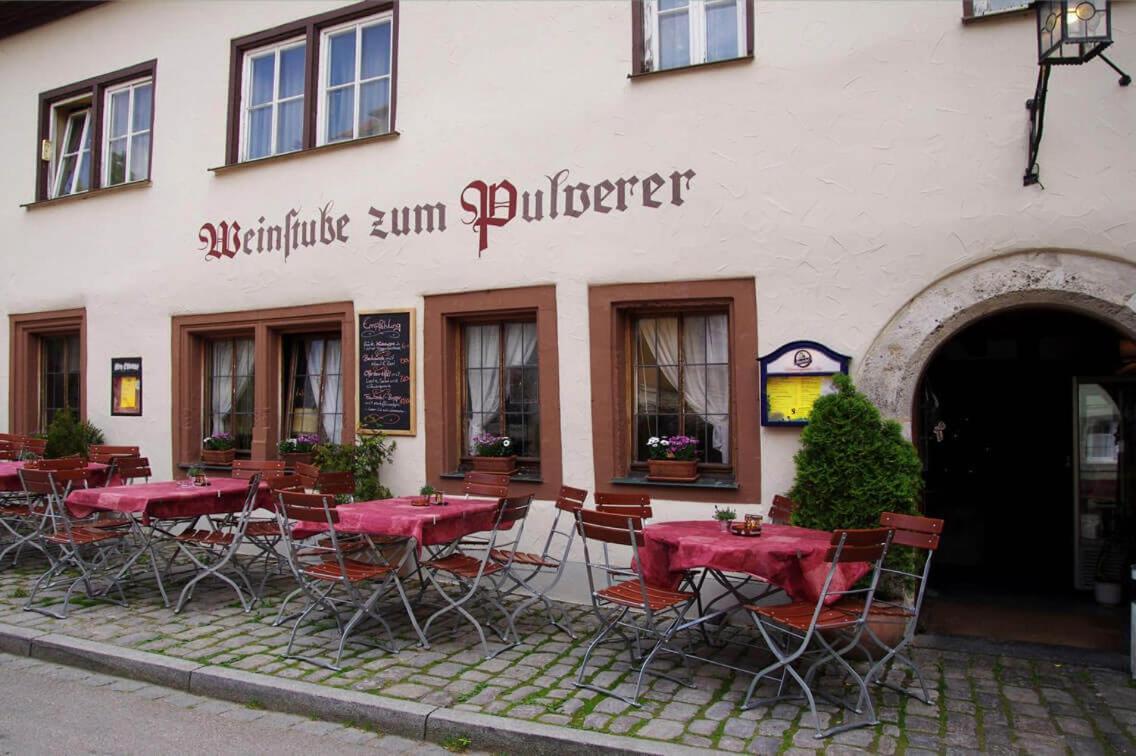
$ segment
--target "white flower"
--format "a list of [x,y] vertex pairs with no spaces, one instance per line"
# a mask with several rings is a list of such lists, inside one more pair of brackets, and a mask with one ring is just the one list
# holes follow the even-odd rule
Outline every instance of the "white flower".
[[668,446],[671,444],[670,443],[667,439],[663,438],[665,439],[661,439],[659,443],[663,446]]
[[658,445],[660,440],[658,437],[652,436],[647,441],[647,446],[653,447]]
[[211,437],[207,437],[203,438],[203,443],[207,443],[209,442]]
[[506,438],[505,438],[502,443],[503,447],[508,447],[512,444],[511,443],[510,439]]

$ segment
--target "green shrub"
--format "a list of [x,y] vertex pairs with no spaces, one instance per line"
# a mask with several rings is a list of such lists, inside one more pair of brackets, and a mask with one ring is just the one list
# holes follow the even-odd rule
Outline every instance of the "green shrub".
[[389,489],[381,484],[379,475],[381,466],[390,461],[397,444],[383,433],[368,433],[357,435],[355,445],[332,444],[328,443],[317,445],[314,450],[314,462],[321,470],[331,472],[353,472],[355,479],[355,500],[360,501],[391,498],[392,494]]
[[103,432],[88,421],[79,422],[70,407],[56,412],[47,430],[47,443],[45,457],[56,458],[76,454],[86,456],[90,444],[103,444],[105,440]]
[[[849,376],[838,374],[834,380],[836,392],[818,399],[814,405],[807,425],[801,434],[801,448],[795,456],[796,478],[789,495],[797,504],[793,519],[795,525],[829,531],[842,528],[877,528],[882,512],[916,514],[922,489],[922,466],[914,446],[903,437],[900,425],[893,420],[885,420],[868,398],[856,390]],[[907,570],[915,565],[910,550],[895,548],[888,563]]]

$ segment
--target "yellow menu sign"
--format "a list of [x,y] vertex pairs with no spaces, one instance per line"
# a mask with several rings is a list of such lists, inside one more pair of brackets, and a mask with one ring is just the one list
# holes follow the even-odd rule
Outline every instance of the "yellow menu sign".
[[769,421],[800,421],[808,419],[814,402],[820,397],[826,385],[831,379],[825,375],[783,375],[766,377],[766,396]]

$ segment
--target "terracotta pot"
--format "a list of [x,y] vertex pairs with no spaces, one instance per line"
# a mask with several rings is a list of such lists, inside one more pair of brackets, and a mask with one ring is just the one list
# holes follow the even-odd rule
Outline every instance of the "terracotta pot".
[[233,461],[235,457],[235,450],[231,449],[220,451],[203,449],[201,452],[201,461],[206,464],[219,465],[230,465]]
[[314,456],[313,452],[292,452],[290,453],[284,453],[280,455],[280,459],[284,462],[287,468],[295,469],[295,466],[300,463],[305,464],[313,464]]
[[648,463],[648,480],[654,480],[680,482],[692,482],[699,477],[697,460],[650,459]]
[[516,455],[504,457],[482,457],[476,456],[472,458],[473,471],[512,475],[517,472],[516,463]]

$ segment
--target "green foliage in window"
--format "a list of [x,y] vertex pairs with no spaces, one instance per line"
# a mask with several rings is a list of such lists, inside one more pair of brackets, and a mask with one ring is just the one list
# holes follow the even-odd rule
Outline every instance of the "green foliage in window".
[[56,458],[76,454],[86,456],[90,445],[104,443],[105,439],[102,431],[88,421],[79,422],[70,408],[65,408],[56,412],[47,432],[47,444],[45,454],[46,458]]
[[396,443],[383,433],[366,433],[356,435],[356,443],[352,445],[326,443],[316,446],[314,450],[314,463],[324,472],[353,472],[356,486],[354,496],[356,501],[364,501],[391,498],[392,494],[380,481],[380,468],[392,458]]

